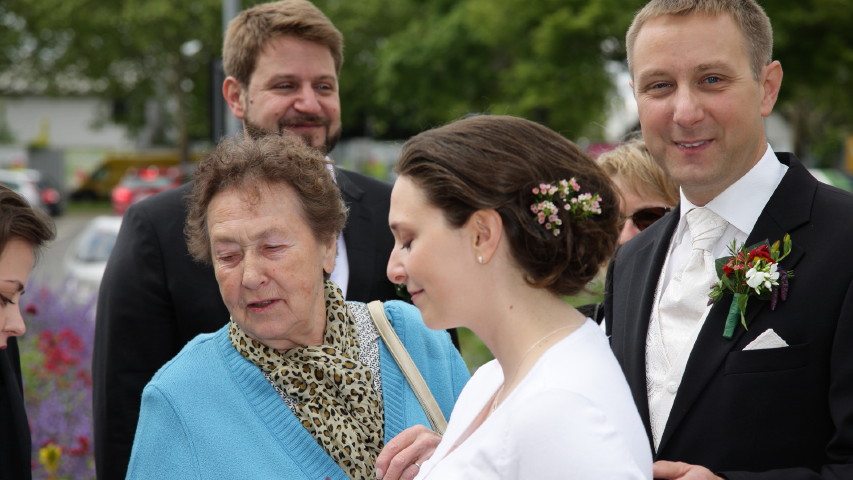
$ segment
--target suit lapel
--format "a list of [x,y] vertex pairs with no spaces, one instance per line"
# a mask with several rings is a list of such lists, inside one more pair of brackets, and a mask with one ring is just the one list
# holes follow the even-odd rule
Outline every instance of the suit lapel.
[[349,280],[347,298],[365,298],[369,297],[372,280],[375,276],[374,268],[375,262],[375,256],[372,246],[374,245],[372,224],[374,220],[361,201],[364,191],[347,177],[347,171],[335,168],[336,178],[344,200],[349,210],[347,222],[343,232],[349,264]]
[[[658,451],[663,451],[680,423],[711,380],[713,376],[718,375],[727,355],[737,347],[742,348],[740,342],[746,332],[741,325],[737,326],[731,340],[721,337],[732,296],[726,295],[712,307],[700,331],[687,363],[683,377],[663,434]],[[767,240],[771,242],[781,239],[788,232],[792,237],[792,252],[780,264],[786,269],[794,269],[805,252],[796,245],[796,229],[809,222],[811,207],[818,183],[791,154],[777,154],[782,163],[789,165],[789,169],[762,212],[745,244],[750,245]],[[749,329],[762,331],[772,327],[773,316],[766,301],[750,299],[745,317]]]
[[[646,339],[657,286],[673,234],[679,222],[681,208],[677,208],[651,227],[647,234],[635,237],[631,242],[641,242],[633,253],[627,258],[628,262],[624,271],[630,273],[628,284],[619,290],[628,292],[623,305],[623,318],[628,319],[621,325],[622,334],[613,336],[623,342],[619,347],[624,352],[623,369],[634,397],[635,402],[650,438],[651,432],[647,391],[646,370]],[[653,228],[659,231],[653,233]]]

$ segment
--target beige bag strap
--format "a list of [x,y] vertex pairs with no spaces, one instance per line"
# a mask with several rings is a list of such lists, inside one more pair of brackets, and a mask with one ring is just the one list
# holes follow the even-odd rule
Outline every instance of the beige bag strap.
[[373,301],[367,304],[371,316],[388,348],[413,390],[429,420],[433,431],[443,435],[447,425],[444,416],[421,374],[391,325],[386,315],[381,301]]

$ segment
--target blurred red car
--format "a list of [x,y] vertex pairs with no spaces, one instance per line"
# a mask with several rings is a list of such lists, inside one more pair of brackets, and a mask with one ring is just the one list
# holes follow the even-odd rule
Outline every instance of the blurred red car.
[[112,191],[111,197],[114,214],[121,215],[132,205],[162,191],[180,186],[183,182],[183,176],[178,168],[166,168],[150,167],[140,170],[130,169]]

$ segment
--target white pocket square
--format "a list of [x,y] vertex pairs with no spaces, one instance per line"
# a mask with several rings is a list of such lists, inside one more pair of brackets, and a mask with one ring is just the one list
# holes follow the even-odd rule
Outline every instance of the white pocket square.
[[783,339],[772,329],[769,329],[765,331],[754,340],[744,347],[743,351],[750,350],[754,350],[786,347],[788,346],[787,342]]

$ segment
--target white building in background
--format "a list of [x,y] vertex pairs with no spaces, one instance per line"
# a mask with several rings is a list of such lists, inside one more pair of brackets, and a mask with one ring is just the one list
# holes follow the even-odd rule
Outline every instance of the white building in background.
[[[133,150],[135,145],[126,128],[109,121],[111,102],[92,96],[68,96],[54,97],[22,94],[18,95],[0,96],[0,133],[0,167],[13,166],[27,166],[39,169],[64,190],[69,192],[75,190],[86,176],[101,162],[106,152]],[[45,149],[40,151],[30,150],[30,146]],[[37,159],[29,158],[37,153],[41,155]],[[42,158],[47,152],[49,160]]]
[[121,150],[133,148],[134,142],[129,138],[126,128],[102,120],[110,117],[110,102],[94,97],[77,97],[12,96],[0,98],[0,122],[11,135],[15,145],[41,144],[49,148],[64,149],[97,148]]

